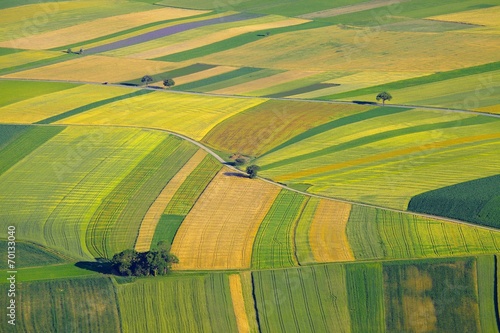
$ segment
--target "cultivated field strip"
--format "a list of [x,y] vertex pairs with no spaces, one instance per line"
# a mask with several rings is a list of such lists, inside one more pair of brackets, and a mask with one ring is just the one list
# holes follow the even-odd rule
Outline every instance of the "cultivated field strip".
[[[44,128],[24,126],[14,132],[18,133],[12,133],[10,137],[4,136],[0,142],[0,175],[8,170],[46,142],[64,130],[64,127],[44,127]],[[14,126],[4,125],[0,127],[4,131],[8,132],[10,127],[18,127]]]
[[[68,2],[43,2],[43,3],[31,1],[24,2],[25,5],[18,4],[17,6],[0,10],[0,15],[3,19],[0,23],[0,40],[7,42],[12,42],[7,47],[18,47],[11,41],[21,40],[30,36],[44,33],[73,26],[77,23],[79,24],[113,16],[150,10],[152,9],[149,4],[125,1],[115,2],[106,2],[91,0],[90,1]],[[75,17],[79,18],[75,23]]]
[[215,76],[236,70],[238,67],[224,66],[216,66],[216,67],[204,70],[198,72],[177,77],[175,79],[176,84],[180,85],[189,83],[205,79],[210,77]]
[[[100,278],[88,277],[84,279],[70,279],[30,282],[26,282],[17,285],[16,296],[16,303],[18,307],[16,315],[16,332],[89,332],[116,333],[121,332],[120,325],[120,319],[113,284],[109,278],[99,277]],[[7,316],[1,316],[0,323],[6,330],[9,326]]]
[[203,160],[188,176],[176,191],[163,212],[154,232],[154,236],[150,247],[155,247],[161,241],[171,245],[180,226],[186,216],[210,182],[221,168],[220,163],[211,156],[206,156]]
[[[201,141],[217,149],[230,152],[238,152],[254,156],[260,155],[267,151],[275,149],[296,138],[300,141],[304,131],[313,135],[322,131],[321,126],[331,123],[336,119],[341,119],[354,113],[360,113],[367,110],[366,106],[348,105],[338,105],[276,100],[270,100],[231,117],[215,126]],[[238,125],[245,122],[244,128]],[[317,128],[317,132],[313,131]]]
[[236,13],[232,15],[225,16],[222,21],[219,17],[186,23],[183,23],[169,27],[167,27],[152,31],[131,37],[107,44],[101,45],[87,50],[88,53],[99,53],[109,51],[150,41],[174,34],[204,26],[226,22],[233,22],[250,19],[258,15]]
[[180,262],[176,269],[222,269],[245,268],[250,266],[252,250],[252,246],[260,224],[279,192],[277,187],[249,179],[238,173],[230,172],[228,168],[223,168],[205,190],[183,222],[177,233],[171,250],[179,257]]
[[478,304],[479,308],[480,322],[481,330],[484,332],[499,332],[500,328],[497,326],[500,319],[497,316],[495,303],[498,301],[495,298],[496,293],[495,291],[497,280],[495,269],[495,263],[496,259],[495,256],[479,256],[476,263],[477,271]]
[[[351,332],[351,317],[349,312],[347,286],[344,265],[324,265],[294,269],[256,271],[252,273],[256,303],[258,311],[261,332]],[[353,330],[352,332],[362,332]]]
[[349,311],[351,320],[351,332],[385,332],[385,317],[383,286],[384,286],[382,266],[379,262],[374,264],[354,264],[345,266],[346,272],[346,279]]
[[119,61],[112,57],[96,55],[89,55],[84,57],[76,57],[66,61],[37,68],[30,69],[6,75],[3,77],[10,78],[46,80],[54,80],[84,82],[99,82],[97,83],[112,82],[117,83],[140,77],[144,75],[144,69],[147,68],[149,74],[161,73],[174,68],[175,66],[169,63],[151,60],[133,59],[122,59]]
[[[421,260],[383,263],[386,332],[394,333],[415,331],[428,332],[497,332],[495,328],[491,331],[491,326],[481,327],[480,313],[484,310],[486,314],[492,314],[485,309],[481,309],[477,287],[482,288],[481,283],[486,282],[477,280],[476,269],[477,263],[475,258],[452,258],[440,260]],[[489,318],[490,324],[495,324],[494,316]]]
[[216,124],[240,112],[265,102],[265,99],[237,99],[233,98],[159,92],[155,92],[135,97],[105,105],[61,121],[58,123],[79,124],[122,125],[154,128],[170,130],[187,136],[193,139],[198,140],[208,133]]
[[105,197],[90,219],[86,235],[86,242],[91,252],[97,257],[110,258],[116,253],[133,247],[136,241],[141,222],[152,204],[164,187],[193,155],[197,149],[193,144],[175,137],[163,135],[161,142],[132,169],[126,177],[122,179],[112,192]]
[[85,229],[91,217],[103,200],[129,173],[141,160],[165,138],[165,134],[161,134],[134,129],[110,129],[86,127],[67,128],[26,156],[7,172],[0,176],[0,213],[3,223],[15,224],[23,239],[49,246],[67,255],[87,259],[92,257],[85,247]]
[[267,214],[261,223],[253,245],[252,260],[252,268],[271,268],[296,266],[298,264],[294,254],[295,250],[294,245],[294,237],[296,222],[307,201],[307,197],[301,194],[283,189],[273,203]]
[[488,253],[497,253],[500,249],[500,232],[449,222],[445,222],[417,216],[367,207],[353,206],[347,227],[347,237],[356,259],[391,259],[458,256]]
[[93,85],[81,85],[73,88],[30,98],[0,108],[0,121],[4,122],[25,123],[33,123],[65,112],[98,101],[123,95],[129,93],[130,89],[118,87],[108,87],[104,89],[101,87]]
[[302,265],[316,262],[315,260],[310,242],[309,231],[318,206],[320,202],[320,199],[315,197],[310,197],[299,218],[296,225],[294,238],[295,244],[295,255],[299,264]]
[[34,35],[6,42],[0,43],[0,46],[9,47],[13,42],[18,48],[33,49],[48,49],[55,48],[88,40],[93,39],[143,25],[146,22],[150,23],[153,22],[177,19],[206,13],[206,11],[200,11],[175,8],[160,8],[162,9],[147,10],[134,13],[119,15],[103,18],[61,29],[55,30],[41,34]]
[[[245,25],[226,29],[219,31],[212,32],[208,31],[204,36],[190,38],[184,41],[133,54],[128,57],[131,57],[141,59],[150,59],[157,58],[193,49],[218,42],[226,40],[232,37],[237,36],[249,32],[254,32],[276,28],[301,24],[309,21],[293,18],[287,18],[276,16],[267,16],[261,19],[247,21]],[[253,21],[263,21],[262,20],[271,21],[269,22],[262,23],[252,22]]]
[[352,205],[345,203],[327,200],[321,200],[315,212],[309,231],[309,242],[314,258],[316,262],[353,261],[354,257],[347,238],[346,229]]
[[168,278],[155,280],[147,279],[128,284],[117,286],[117,291],[121,317],[122,332],[127,333],[147,331],[152,332],[181,332],[185,333],[198,332],[237,332],[238,330],[232,303],[228,275],[220,274],[203,275]]
[[245,303],[240,275],[238,274],[230,274],[229,277],[229,282],[231,297],[232,301],[238,329],[238,333],[250,333],[250,327],[245,307]]
[[25,50],[27,51],[13,53],[5,55],[0,56],[0,68],[7,70],[14,67],[20,66],[38,61],[46,60],[55,58],[61,55],[59,52],[47,51],[41,51]]
[[141,224],[135,245],[135,250],[139,252],[144,252],[149,250],[154,236],[156,227],[162,214],[176,192],[182,184],[191,173],[201,162],[207,154],[204,150],[198,150],[175,175],[167,184],[163,189],[154,202],[149,208],[141,223]]
[[72,83],[58,82],[54,82],[50,83],[46,82],[28,81],[4,80],[0,80],[0,89],[2,89],[3,93],[0,98],[0,108],[10,104],[23,101],[24,100],[37,97],[45,94],[49,95],[53,93],[67,89],[75,88],[77,85]]

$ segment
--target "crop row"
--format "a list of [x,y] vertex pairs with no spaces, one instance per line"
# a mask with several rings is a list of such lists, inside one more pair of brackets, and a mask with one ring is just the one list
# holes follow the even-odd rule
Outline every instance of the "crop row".
[[253,245],[252,258],[252,267],[257,268],[287,267],[297,265],[297,260],[295,256],[294,242],[293,242],[295,227],[298,217],[307,201],[306,197],[298,193],[286,190],[281,190],[267,214],[261,223]]

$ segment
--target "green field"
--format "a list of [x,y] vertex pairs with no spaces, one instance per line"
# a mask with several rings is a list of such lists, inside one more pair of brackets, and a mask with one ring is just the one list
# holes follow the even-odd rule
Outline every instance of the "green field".
[[366,207],[354,206],[347,225],[347,237],[356,259],[394,259],[469,255],[485,253],[498,253],[500,249],[500,232],[467,225],[440,221],[413,215]]
[[152,243],[153,248],[159,241],[164,241],[171,245],[176,233],[182,222],[206,187],[221,168],[219,164],[212,156],[206,156],[204,159],[186,179],[175,193],[165,209],[156,228]]
[[[100,278],[89,277],[84,279],[73,279],[46,281],[29,282],[18,284],[18,294],[16,298],[17,312],[16,326],[11,326],[6,323],[8,317],[4,315],[0,320],[0,324],[5,332],[117,332],[121,332],[118,306],[112,282],[109,278]],[[3,298],[2,304],[6,307],[5,302],[8,298]]]
[[[61,257],[58,253],[48,248],[44,248],[40,246],[34,244],[22,242],[17,242],[15,248],[16,246],[16,255],[21,259],[17,263],[16,267],[21,268],[64,263],[68,259]],[[0,259],[0,265],[3,267],[7,267],[7,257],[5,257]],[[7,241],[0,240],[0,248],[7,248]]]
[[[478,296],[476,286],[477,282],[482,289],[483,279],[476,282],[476,261],[472,259],[462,259],[458,260],[414,262],[401,264],[389,263],[383,265],[387,332],[397,332],[421,330],[426,331],[449,332],[496,332],[494,320],[490,316],[488,327],[481,327],[483,320],[479,318]],[[484,316],[488,315],[487,309],[480,311]]]
[[[274,270],[259,271],[252,273],[252,278],[261,332],[350,332],[353,324],[349,309],[351,300],[348,294],[346,268],[342,265],[324,265],[296,269]],[[353,329],[352,332],[360,332]]]
[[236,331],[236,324],[229,291],[229,283],[227,275],[221,274],[211,274],[194,277],[179,277],[163,278],[158,280],[148,279],[131,284],[120,285],[117,289],[118,299],[122,321],[122,332],[138,332],[144,330],[154,332],[232,332]]
[[443,216],[498,228],[500,227],[500,194],[498,190],[500,187],[500,175],[493,176],[474,180],[454,185],[423,193],[416,196],[411,199],[408,205],[408,210],[418,212],[441,216]]
[[297,265],[297,258],[295,257],[294,240],[294,231],[297,220],[307,201],[306,197],[300,194],[286,190],[282,190],[278,196],[261,224],[254,243],[252,257],[252,267],[257,268],[272,268],[293,266]]

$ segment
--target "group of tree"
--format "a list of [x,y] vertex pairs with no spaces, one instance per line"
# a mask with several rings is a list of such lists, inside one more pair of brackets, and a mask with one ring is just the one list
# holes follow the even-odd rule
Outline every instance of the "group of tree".
[[80,54],[80,55],[84,53],[84,50],[82,48],[78,51],[74,51],[70,48],[68,48],[66,52],[66,53],[71,54]]
[[251,165],[246,168],[246,172],[249,176],[249,178],[253,179],[257,177],[257,174],[260,169],[261,169],[260,166],[256,165]]
[[112,267],[116,274],[128,276],[150,276],[165,275],[170,272],[173,263],[178,263],[178,258],[169,252],[166,247],[159,243],[158,245],[158,249],[152,250],[145,252],[138,252],[132,249],[128,249],[114,255],[111,261]]
[[[153,77],[149,75],[146,75],[141,78],[141,82],[145,84],[147,87],[152,81],[153,83]],[[173,79],[169,78],[163,80],[163,85],[168,88],[169,88],[175,85],[175,81]]]

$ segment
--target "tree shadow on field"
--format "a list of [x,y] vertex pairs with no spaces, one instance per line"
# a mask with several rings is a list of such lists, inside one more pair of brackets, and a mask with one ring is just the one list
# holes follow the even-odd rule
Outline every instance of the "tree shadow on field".
[[88,270],[101,273],[104,274],[114,274],[112,267],[112,264],[106,259],[101,258],[97,258],[96,261],[82,261],[75,263],[75,266],[79,268]]
[[244,174],[245,173],[231,172],[225,172],[224,175],[227,176],[243,178],[249,178],[248,175]]

